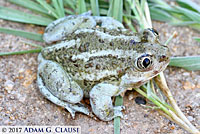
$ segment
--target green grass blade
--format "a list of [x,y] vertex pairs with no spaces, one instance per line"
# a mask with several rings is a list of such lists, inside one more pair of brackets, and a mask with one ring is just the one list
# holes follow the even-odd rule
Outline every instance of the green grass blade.
[[196,24],[198,23],[189,25],[189,27],[190,27],[196,30],[200,31],[200,24]]
[[125,1],[124,4],[125,10],[125,14],[132,16],[131,15],[131,11],[132,13],[131,8],[129,4],[128,1]]
[[153,3],[155,4],[153,5],[159,5],[166,8],[166,9],[170,9],[171,7],[171,6],[167,4],[164,0],[148,0]]
[[33,24],[41,25],[45,26],[52,22],[53,20],[48,18],[39,16],[33,15],[26,13],[16,10],[0,6],[0,18],[3,19],[13,21],[24,23]]
[[151,98],[153,93],[152,94],[152,90],[150,86],[150,80],[147,84],[147,97],[148,99]]
[[200,42],[200,37],[194,37],[195,40],[199,42]]
[[33,50],[28,50],[13,52],[3,52],[1,53],[0,51],[0,56],[4,56],[13,55],[18,55],[32,53],[37,53],[41,52],[41,49],[31,49]]
[[176,0],[176,1],[181,7],[186,8],[193,11],[198,12],[200,13],[200,6],[199,5],[195,3],[190,0]]
[[55,9],[45,1],[43,0],[35,0],[42,5],[49,13],[51,15],[58,19],[59,18],[58,14],[57,14]]
[[166,22],[170,22],[174,20],[176,18],[172,18],[174,17],[167,12],[158,8],[152,7],[150,7],[151,17],[153,20],[163,21]]
[[65,16],[64,12],[63,1],[64,0],[52,0],[53,5],[56,10],[57,14],[58,14],[59,18],[61,18]]
[[79,14],[83,13],[87,11],[86,6],[85,0],[78,0],[77,5],[77,10],[78,8],[77,13]]
[[33,1],[29,0],[9,0],[9,2],[13,3],[20,6],[24,7],[33,11],[35,11],[42,14],[49,15],[48,11],[45,9],[39,4]]
[[168,65],[172,66],[181,67],[187,70],[200,70],[200,56],[192,56],[188,57],[171,57],[170,62],[170,64]]
[[173,22],[169,24],[175,25],[184,26],[188,26],[194,24],[200,24],[200,23],[198,23],[194,21],[176,21],[178,22]]
[[113,7],[112,9],[113,5],[113,1],[115,0],[110,0],[109,3],[109,8],[107,16],[111,16],[109,17],[113,16]]
[[43,47],[39,45],[29,42],[25,41],[22,41],[22,43],[24,43],[30,46],[31,46],[42,49]]
[[108,10],[104,9],[99,9],[100,15],[106,16],[108,14]]
[[76,10],[76,1],[72,0],[64,0],[64,5],[65,5],[73,9],[74,10]]
[[55,10],[55,11],[58,15],[59,18],[61,18],[62,14],[60,10],[60,8],[58,4],[58,1],[56,0],[52,0],[52,5],[54,6]]
[[110,3],[110,4],[107,16],[113,17],[115,19],[121,22],[122,22],[123,12],[123,1],[121,0],[111,0]]
[[40,34],[33,33],[17,30],[12,29],[2,28],[0,26],[0,32],[14,35],[22,37],[29,39],[30,39],[43,42],[42,35]]
[[99,16],[100,15],[99,12],[99,7],[98,0],[90,0],[91,7],[93,15],[95,16]]
[[[131,20],[127,19],[127,16],[125,16],[124,19],[124,21],[133,32],[136,32],[136,29],[133,27],[132,22]],[[132,17],[135,19],[133,15]]]
[[75,13],[69,9],[65,9],[65,13],[69,14],[70,15],[74,15]]
[[61,12],[61,17],[64,17],[65,15],[64,3],[63,0],[58,0],[58,2]]
[[[115,117],[114,120],[114,134],[120,134],[120,117]],[[122,106],[123,104],[123,96],[122,98],[119,94],[119,96],[117,96],[115,102],[115,106]]]
[[197,13],[193,11],[189,10],[188,9],[176,6],[175,5],[175,9],[183,14],[192,20],[198,22],[200,22],[200,14]]
[[170,22],[171,25],[178,26],[188,26],[196,30],[200,31],[200,23],[199,23],[192,21],[184,21],[186,22],[182,21],[178,21],[176,22]]
[[121,0],[116,0],[114,1],[113,10],[113,16],[111,17],[113,17],[117,20],[121,22],[122,22],[123,10],[123,1]]

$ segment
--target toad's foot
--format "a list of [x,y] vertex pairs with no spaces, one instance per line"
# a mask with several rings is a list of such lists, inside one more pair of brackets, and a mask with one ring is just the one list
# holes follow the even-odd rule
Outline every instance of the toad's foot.
[[119,91],[119,87],[109,84],[103,83],[97,84],[99,85],[94,86],[90,92],[90,101],[92,108],[92,109],[96,116],[100,118],[100,119],[105,121],[109,121],[116,117],[123,117],[121,110],[125,109],[124,108],[123,106],[113,106],[111,97],[114,96],[118,95]]

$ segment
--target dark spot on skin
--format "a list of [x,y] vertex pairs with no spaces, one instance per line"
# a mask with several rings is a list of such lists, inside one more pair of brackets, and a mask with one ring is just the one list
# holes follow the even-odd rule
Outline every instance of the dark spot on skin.
[[117,71],[119,75],[120,74],[122,73],[122,70],[119,70]]
[[93,63],[89,63],[89,66],[92,67],[93,67]]
[[136,44],[135,40],[130,40],[130,42],[128,42],[132,45],[135,45]]
[[74,64],[75,67],[79,67],[79,65],[78,64]]
[[72,21],[72,25],[75,25],[74,21],[73,23]]
[[104,43],[104,40],[100,39],[99,40],[100,43]]
[[69,88],[70,92],[72,92],[72,88]]
[[114,46],[114,43],[112,42],[110,42],[110,46]]
[[159,63],[160,62],[162,62],[167,60],[169,58],[164,55],[163,55],[161,56],[160,57]]
[[159,72],[158,71],[154,71],[153,74],[158,74]]
[[79,48],[79,51],[82,52],[87,52],[88,51],[89,43],[87,41],[84,45],[83,43]]
[[121,61],[124,62],[125,60],[125,58],[121,58]]
[[119,57],[116,55],[112,57],[115,58],[115,59]]
[[83,21],[83,23],[88,21],[88,18],[85,18]]
[[102,26],[102,22],[100,21],[101,22],[97,22],[96,26],[102,27],[100,26]]
[[87,64],[86,63],[85,68],[89,68],[89,65]]
[[100,69],[101,67],[98,63],[96,66],[96,69]]
[[91,57],[90,56],[89,61],[94,60],[95,57]]
[[89,63],[85,65],[85,68],[93,67],[93,63]]
[[146,100],[142,97],[136,97],[135,100],[136,104],[140,104],[138,105],[142,104],[145,105],[146,104]]
[[108,54],[108,57],[111,58],[112,56],[112,54]]
[[75,63],[77,62],[77,60],[73,60],[71,55],[69,58],[69,60],[70,62]]
[[118,49],[122,49],[121,45],[120,47],[119,45]]

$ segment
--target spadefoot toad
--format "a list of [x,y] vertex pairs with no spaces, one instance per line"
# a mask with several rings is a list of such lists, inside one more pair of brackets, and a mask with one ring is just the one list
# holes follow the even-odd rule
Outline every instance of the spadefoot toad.
[[57,20],[48,25],[45,31],[43,39],[50,45],[42,50],[38,57],[39,64],[38,68],[37,81],[40,91],[45,97],[54,103],[67,109],[74,118],[76,112],[81,112],[88,115],[90,112],[86,106],[80,102],[84,97],[89,98],[93,113],[100,119],[104,121],[109,121],[118,116],[122,116],[122,111],[123,106],[113,106],[111,97],[113,97],[125,92],[128,89],[140,86],[165,69],[169,62],[169,48],[160,43],[158,38],[158,34],[154,29],[150,28],[138,33],[134,33],[124,28],[124,26],[119,22],[110,17],[91,16],[90,13],[85,13],[80,15],[71,15]]

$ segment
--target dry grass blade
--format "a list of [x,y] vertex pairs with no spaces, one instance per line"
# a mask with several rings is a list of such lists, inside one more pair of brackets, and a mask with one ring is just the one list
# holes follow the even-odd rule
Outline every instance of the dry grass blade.
[[[163,73],[159,73],[161,74],[156,77],[155,76],[155,80],[160,89],[161,89],[170,102],[170,103],[172,106],[176,111],[176,113],[180,119],[182,119],[187,125],[184,127],[187,131],[189,127],[189,132],[193,133],[194,134],[200,134],[200,133],[189,121],[181,111],[173,97],[171,92],[168,87]],[[174,116],[171,118],[174,118],[175,122],[176,122],[177,117],[176,119],[174,114]],[[179,119],[178,122],[180,122]]]

